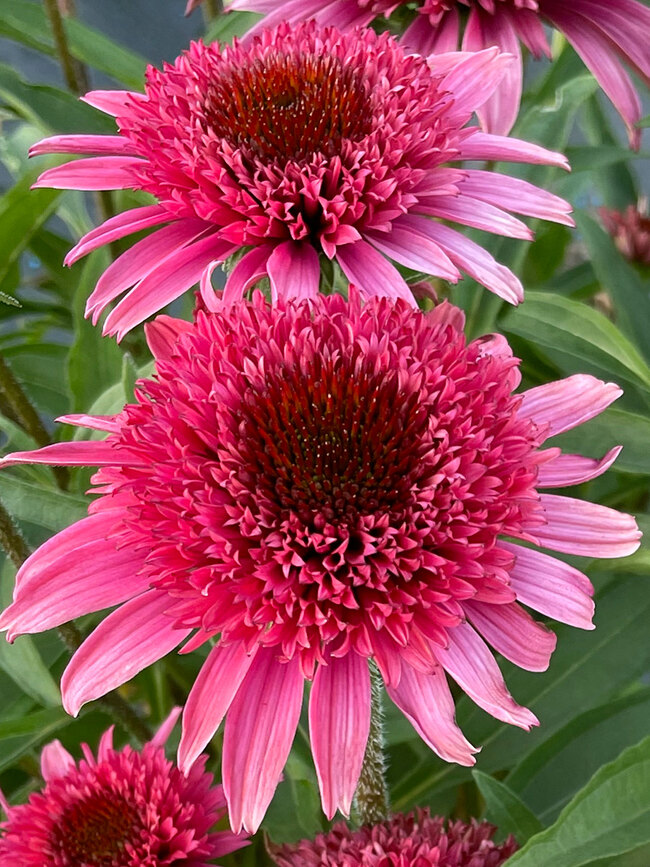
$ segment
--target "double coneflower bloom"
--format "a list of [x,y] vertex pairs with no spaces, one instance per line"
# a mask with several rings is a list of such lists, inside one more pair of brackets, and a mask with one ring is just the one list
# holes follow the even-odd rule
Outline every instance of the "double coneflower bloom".
[[182,653],[213,643],[186,703],[178,764],[188,771],[224,718],[223,781],[233,829],[257,829],[282,774],[301,712],[305,680],[312,681],[309,703],[310,737],[325,813],[348,812],[363,761],[370,720],[369,659],[376,662],[390,697],[442,759],[471,766],[476,751],[456,726],[448,676],[482,708],[500,720],[529,729],[538,719],[511,697],[488,645],[525,670],[545,670],[557,638],[528,614],[526,607],[582,628],[592,629],[592,586],[583,574],[537,547],[589,557],[622,557],[638,548],[639,532],[631,516],[549,491],[593,479],[612,465],[618,448],[598,460],[563,454],[546,440],[599,414],[622,393],[615,385],[579,375],[518,394],[519,370],[505,340],[498,336],[465,343],[461,312],[445,303],[426,315],[402,300],[372,299],[363,305],[355,292],[349,302],[339,295],[271,304],[260,295],[187,322],[162,316],[146,328],[157,374],[137,385],[136,402],[112,417],[68,416],[64,421],[107,432],[105,441],[73,441],[6,457],[4,464],[36,463],[98,466],[90,515],[45,543],[18,572],[14,602],[0,617],[9,637],[44,630],[86,613],[117,605],[76,652],[62,678],[63,705],[72,714],[184,642]]

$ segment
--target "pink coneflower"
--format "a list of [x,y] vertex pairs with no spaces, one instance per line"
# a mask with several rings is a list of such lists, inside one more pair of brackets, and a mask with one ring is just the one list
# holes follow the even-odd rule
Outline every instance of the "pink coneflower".
[[491,840],[497,828],[485,822],[446,822],[442,817],[431,817],[429,809],[418,809],[413,813],[392,815],[386,822],[352,831],[343,823],[338,823],[327,833],[320,834],[313,840],[303,840],[296,844],[277,847],[271,853],[278,867],[500,867],[518,848],[512,836],[499,845]]
[[86,744],[82,745],[84,758],[77,763],[57,739],[46,746],[41,753],[41,771],[46,783],[41,791],[31,794],[27,804],[11,807],[0,793],[0,805],[8,817],[0,826],[0,867],[160,867],[182,863],[183,867],[207,867],[213,860],[246,845],[246,840],[227,831],[213,832],[211,827],[225,814],[225,801],[221,786],[213,786],[213,776],[203,770],[205,756],[184,775],[165,757],[163,745],[177,717],[177,711],[163,725],[155,737],[139,752],[127,746],[120,750],[113,749],[113,727],[102,736],[96,758]]
[[[417,11],[403,36],[405,46],[422,54],[453,51],[458,47],[461,32],[463,50],[475,51],[494,46],[517,57],[517,63],[511,66],[493,94],[477,111],[484,128],[491,132],[504,135],[510,131],[517,117],[522,89],[521,43],[537,57],[551,54],[543,24],[551,25],[562,32],[581,57],[619,112],[627,126],[631,144],[638,149],[641,131],[634,127],[641,117],[641,101],[621,60],[646,82],[650,84],[650,9],[638,0],[417,0]],[[267,17],[249,32],[255,32],[280,20],[295,22],[310,18],[344,29],[368,24],[379,15],[387,15],[412,0],[233,0],[229,8],[265,13]]]
[[147,330],[156,361],[156,379],[139,381],[136,402],[114,417],[66,416],[65,421],[109,432],[107,440],[67,442],[5,457],[4,464],[36,463],[98,466],[91,516],[60,533],[33,554],[18,573],[14,602],[0,618],[10,640],[20,633],[41,631],[85,613],[119,604],[78,649],[62,677],[62,695],[69,713],[125,681],[187,639],[185,653],[218,636],[187,700],[179,758],[180,767],[189,768],[227,714],[223,751],[224,786],[233,828],[257,829],[278,782],[299,720],[305,679],[313,679],[309,705],[311,740],[325,812],[348,812],[362,763],[369,725],[369,657],[376,661],[390,696],[442,759],[472,765],[474,751],[454,723],[454,705],[445,672],[485,711],[526,730],[538,720],[512,700],[485,640],[515,664],[534,671],[546,669],[556,639],[518,603],[582,628],[592,628],[591,584],[576,568],[502,536],[589,557],[618,557],[636,550],[640,534],[632,517],[598,505],[536,490],[585,482],[607,470],[620,450],[612,449],[601,461],[561,453],[558,448],[539,449],[546,439],[601,413],[622,392],[616,385],[580,375],[514,395],[520,376],[505,339],[495,336],[465,345],[461,312],[445,303],[428,315],[386,298],[362,303],[336,295],[270,306],[259,292],[252,303],[241,302],[214,314],[198,312],[195,325],[161,316]]
[[648,215],[647,200],[637,206],[629,205],[623,212],[613,209],[602,207],[599,211],[601,219],[606,230],[613,238],[620,252],[629,260],[636,263],[650,266],[650,219]]
[[390,259],[412,269],[456,282],[462,270],[508,301],[517,303],[524,294],[519,280],[478,244],[433,217],[517,238],[532,238],[529,229],[508,210],[571,225],[568,203],[523,181],[487,171],[448,166],[463,159],[528,161],[567,166],[563,157],[527,143],[488,135],[464,124],[495,88],[510,61],[493,49],[475,54],[451,54],[429,65],[422,57],[410,56],[389,36],[362,29],[343,35],[332,29],[318,30],[313,23],[267,31],[246,47],[195,44],[172,65],[147,71],[146,93],[98,92],[87,94],[86,101],[117,117],[119,136],[55,136],[34,146],[31,153],[64,152],[97,155],[45,171],[36,186],[80,189],[137,188],[154,194],[160,203],[120,214],[85,236],[66,258],[68,263],[113,240],[148,227],[168,224],[134,245],[106,270],[89,299],[87,311],[95,320],[109,303],[130,289],[107,318],[104,332],[121,335],[209,273],[214,264],[245,248],[225,287],[225,300],[235,299],[266,275],[274,297],[314,297],[319,290],[322,260],[334,260],[364,295],[381,294],[413,301],[410,289]]

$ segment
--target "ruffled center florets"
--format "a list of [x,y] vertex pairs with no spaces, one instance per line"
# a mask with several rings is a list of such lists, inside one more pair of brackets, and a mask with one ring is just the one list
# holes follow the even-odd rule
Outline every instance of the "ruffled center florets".
[[95,479],[129,504],[121,543],[143,553],[152,584],[170,594],[169,614],[182,626],[247,642],[276,646],[285,659],[298,654],[308,675],[327,649],[342,654],[351,646],[365,657],[374,654],[379,635],[399,646],[447,643],[447,629],[463,620],[462,599],[512,601],[506,569],[511,558],[495,545],[499,534],[518,535],[534,523],[539,510],[534,453],[538,436],[532,423],[516,416],[514,360],[484,354],[481,343],[466,345],[460,332],[401,303],[373,302],[363,308],[336,295],[305,304],[271,307],[259,296],[255,302],[213,316],[200,314],[195,329],[180,336],[172,361],[158,363],[158,381],[142,383],[138,405],[126,408],[122,431],[115,439],[128,465],[122,470],[102,469]]

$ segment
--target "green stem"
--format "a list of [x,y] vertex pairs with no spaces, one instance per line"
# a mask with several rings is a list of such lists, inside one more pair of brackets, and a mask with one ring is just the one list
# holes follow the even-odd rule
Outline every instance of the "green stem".
[[389,813],[389,796],[385,778],[385,766],[383,724],[383,708],[382,704],[383,688],[382,679],[375,665],[371,663],[371,709],[370,730],[361,773],[354,800],[354,811],[357,821],[362,825],[379,823],[387,818]]
[[17,570],[29,556],[29,549],[21,533],[10,514],[7,511],[0,501],[0,545],[10,558]]
[[66,84],[71,91],[80,95],[89,90],[88,77],[84,66],[75,59],[70,51],[63,18],[57,0],[43,0],[45,11],[50,23],[58,57]]

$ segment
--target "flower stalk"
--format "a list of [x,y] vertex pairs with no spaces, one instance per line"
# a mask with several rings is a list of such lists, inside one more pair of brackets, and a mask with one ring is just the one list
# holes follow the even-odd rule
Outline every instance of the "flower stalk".
[[353,808],[356,819],[360,825],[376,824],[387,819],[390,807],[388,790],[385,779],[384,728],[383,697],[383,684],[381,676],[375,665],[371,662],[371,706],[370,729],[361,772],[354,800]]
[[44,8],[50,24],[60,64],[66,84],[70,90],[79,95],[83,94],[89,89],[89,85],[85,69],[71,54],[65,29],[63,17],[57,0],[44,0]]

